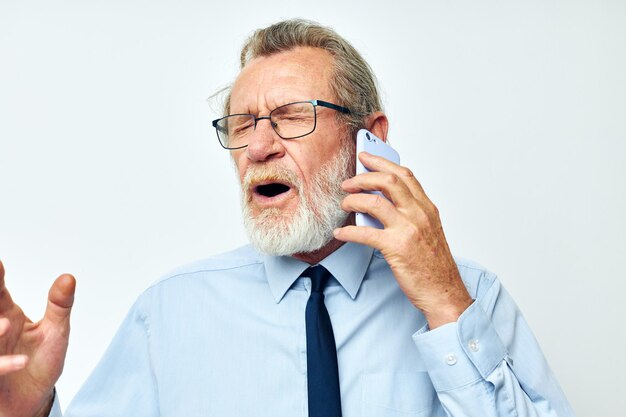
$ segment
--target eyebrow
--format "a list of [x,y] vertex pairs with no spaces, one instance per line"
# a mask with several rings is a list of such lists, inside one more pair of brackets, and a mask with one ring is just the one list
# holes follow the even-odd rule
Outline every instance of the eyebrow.
[[[273,100],[269,100],[266,102],[268,109],[264,114],[266,115],[273,110],[283,105],[296,102],[301,102],[310,101],[310,98],[292,98],[286,100],[282,99],[279,101]],[[256,112],[252,111],[249,106],[244,107],[245,110],[241,111],[233,111],[232,101],[231,103],[230,110],[229,114],[251,114],[256,117],[260,115],[258,108]],[[272,104],[271,106],[268,104]]]

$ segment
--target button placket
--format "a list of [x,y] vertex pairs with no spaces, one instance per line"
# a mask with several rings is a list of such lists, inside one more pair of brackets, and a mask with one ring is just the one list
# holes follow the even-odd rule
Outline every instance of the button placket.
[[457,362],[457,358],[455,354],[451,353],[447,355],[445,359],[446,363],[451,366],[455,365]]

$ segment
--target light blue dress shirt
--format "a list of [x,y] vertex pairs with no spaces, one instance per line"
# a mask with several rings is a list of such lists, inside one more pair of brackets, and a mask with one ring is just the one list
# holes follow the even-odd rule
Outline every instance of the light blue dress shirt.
[[[310,292],[310,278],[298,277],[309,265],[290,257],[263,256],[249,246],[181,268],[152,285],[137,299],[98,366],[69,406],[65,417],[171,417],[220,416],[288,417],[307,416],[305,308]],[[382,254],[359,244],[347,243],[321,262],[333,275],[324,294],[336,337],[343,417],[476,416],[570,416],[574,415],[524,318],[495,275],[472,262],[457,259],[458,268],[474,302],[457,321],[429,331],[423,314],[410,303],[398,286]],[[50,416],[61,416],[58,397]]]

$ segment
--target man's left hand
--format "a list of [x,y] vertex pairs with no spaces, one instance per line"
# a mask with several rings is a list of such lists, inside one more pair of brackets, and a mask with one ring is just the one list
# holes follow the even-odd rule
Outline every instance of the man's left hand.
[[[463,283],[447,243],[436,206],[429,200],[420,184],[409,169],[372,154],[361,152],[358,157],[363,164],[373,172],[361,174],[345,181],[341,187],[351,194],[342,201],[342,209],[349,212],[367,213],[378,219],[384,226],[383,230],[361,226],[346,226],[335,230],[335,238],[341,241],[350,241],[367,245],[379,250],[389,264],[400,287],[412,304],[423,312],[431,329],[457,320],[460,315],[473,301]],[[381,191],[388,199],[376,194],[367,194],[362,191]]]

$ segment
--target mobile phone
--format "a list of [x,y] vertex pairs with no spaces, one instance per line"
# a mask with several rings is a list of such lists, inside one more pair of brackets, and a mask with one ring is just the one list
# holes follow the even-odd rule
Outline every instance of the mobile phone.
[[[398,164],[400,163],[399,153],[384,141],[365,129],[362,129],[357,132],[356,145],[356,175],[370,171],[359,161],[358,154],[364,151],[374,155],[382,157]],[[377,219],[367,214],[356,212],[356,226],[368,226],[380,229],[384,228],[381,222]],[[380,191],[362,191],[365,193],[374,194],[378,194],[385,197]]]

